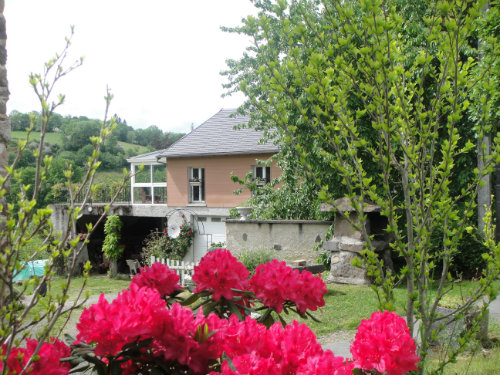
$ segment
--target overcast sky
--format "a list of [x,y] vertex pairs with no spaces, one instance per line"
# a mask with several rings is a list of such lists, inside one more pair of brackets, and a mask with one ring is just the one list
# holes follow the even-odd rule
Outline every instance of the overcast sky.
[[121,0],[6,0],[5,13],[7,24],[8,77],[11,95],[8,104],[8,113],[14,109],[25,113],[40,108],[28,81],[29,72],[42,72],[43,64],[61,50],[71,25],[75,25],[75,34],[71,48],[69,63],[81,56],[85,57],[84,64],[61,82],[58,92],[66,94],[66,103],[57,111],[63,115],[83,115],[93,118],[102,118],[104,111],[104,96],[107,84],[115,95],[110,109],[135,128],[156,125],[165,131],[188,131],[191,123],[198,125],[222,108],[234,108],[243,102],[243,96],[221,98],[223,78],[219,73],[225,69],[225,59],[239,57],[249,42],[246,38],[222,32],[219,27],[239,25],[242,17],[255,12],[249,0],[145,0],[141,1]]

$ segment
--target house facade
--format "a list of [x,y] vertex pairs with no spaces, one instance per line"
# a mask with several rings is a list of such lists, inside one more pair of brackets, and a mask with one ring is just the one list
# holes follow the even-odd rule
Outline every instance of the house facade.
[[198,260],[204,255],[212,243],[226,242],[225,220],[230,216],[230,209],[238,206],[250,197],[250,192],[246,190],[237,195],[233,192],[241,187],[231,180],[231,174],[243,178],[250,172],[263,184],[280,175],[280,169],[274,164],[266,165],[262,163],[279,151],[278,147],[271,143],[262,143],[262,132],[240,126],[248,123],[249,118],[236,115],[236,110],[223,109],[165,150],[152,152],[127,159],[131,166],[131,212],[136,216],[147,216],[164,217],[168,222],[167,228],[177,228],[182,214],[182,220],[189,220],[194,226],[196,234],[192,251],[186,256],[186,260]]

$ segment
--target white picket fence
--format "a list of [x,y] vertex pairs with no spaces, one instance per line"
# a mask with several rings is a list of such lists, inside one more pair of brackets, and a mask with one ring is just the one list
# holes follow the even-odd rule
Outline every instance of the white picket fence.
[[186,281],[190,281],[194,271],[194,266],[198,265],[198,263],[186,261],[181,261],[177,260],[167,259],[158,258],[154,256],[151,256],[151,264],[156,263],[154,262],[159,262],[168,266],[172,270],[173,270],[178,274],[180,278],[181,286],[185,286]]

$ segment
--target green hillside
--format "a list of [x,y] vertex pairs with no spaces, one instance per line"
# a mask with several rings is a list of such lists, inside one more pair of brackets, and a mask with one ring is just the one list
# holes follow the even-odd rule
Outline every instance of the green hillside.
[[[118,141],[119,146],[121,146],[125,153],[137,155],[149,152],[150,150],[149,148],[144,146],[125,142]],[[51,133],[46,133],[45,142],[51,145],[56,144],[62,147],[63,145],[63,139],[64,135],[61,133],[49,132]],[[27,133],[24,131],[11,131],[11,140],[26,139]],[[30,135],[30,140],[40,140],[40,132],[32,132]]]

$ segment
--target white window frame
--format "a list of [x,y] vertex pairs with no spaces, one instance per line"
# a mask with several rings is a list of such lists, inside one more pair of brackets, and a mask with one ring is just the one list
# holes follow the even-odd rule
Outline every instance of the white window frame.
[[[131,163],[131,201],[133,205],[167,205],[167,202],[161,203],[155,203],[155,192],[154,194],[155,188],[163,188],[167,189],[167,182],[154,182],[154,166],[165,165],[165,163]],[[134,194],[135,188],[142,188],[140,187],[150,188],[151,194],[151,202],[134,202]],[[150,174],[149,182],[135,183],[135,176],[138,171],[139,167],[143,165],[144,167],[143,174],[149,169],[149,176]],[[166,172],[165,174],[165,181],[166,179]]]
[[[271,181],[271,178],[270,167],[268,166],[252,165],[252,169],[253,177],[254,181],[257,181],[257,186],[263,186]],[[257,177],[258,172],[257,174],[258,169],[261,170],[261,176],[263,177]]]
[[[205,203],[205,198],[206,200],[205,193],[206,193],[205,188],[205,167],[189,167],[188,172],[188,198],[189,204],[201,204]],[[194,200],[194,187],[199,187],[199,200]],[[194,177],[195,173],[194,174],[195,169],[198,177]]]

